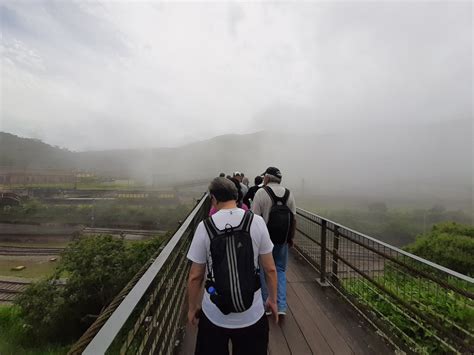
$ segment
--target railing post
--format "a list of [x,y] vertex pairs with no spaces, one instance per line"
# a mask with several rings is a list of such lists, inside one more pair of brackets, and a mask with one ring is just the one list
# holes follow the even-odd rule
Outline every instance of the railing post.
[[338,260],[339,240],[339,227],[335,225],[334,238],[333,244],[332,259],[332,275],[331,279],[333,284],[337,282],[338,280]]
[[326,281],[326,249],[327,225],[327,221],[323,219],[321,225],[321,253],[320,258],[321,256],[320,265],[320,279],[319,283],[323,286],[328,286],[328,284]]

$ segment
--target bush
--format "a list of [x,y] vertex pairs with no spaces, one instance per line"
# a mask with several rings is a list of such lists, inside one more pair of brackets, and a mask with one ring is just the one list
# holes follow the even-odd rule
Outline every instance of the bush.
[[[429,317],[443,320],[443,327],[466,341],[470,338],[460,328],[472,333],[474,330],[474,309],[470,303],[466,303],[466,298],[459,297],[451,292],[439,292],[438,286],[429,280],[422,280],[410,277],[394,269],[386,272],[384,276],[376,276],[374,280],[407,303],[425,313]],[[417,353],[434,354],[445,354],[453,352],[435,337],[441,335],[439,331],[428,323],[413,315],[407,316],[407,310],[401,310],[399,306],[395,306],[396,302],[388,296],[380,292],[365,280],[361,278],[344,280],[342,284],[347,292],[358,299],[358,301],[373,310],[387,321],[387,325],[393,332],[399,336],[403,333],[411,340],[405,344],[412,348],[416,342],[416,346],[412,350]],[[466,287],[465,283],[460,282],[454,285],[461,289]]]
[[[47,342],[70,342],[77,338],[87,329],[104,307],[106,307],[141,267],[157,251],[163,239],[156,238],[149,241],[127,244],[121,239],[117,239],[110,236],[91,236],[75,240],[64,252],[56,272],[51,278],[34,284],[27,289],[16,301],[19,308],[19,315],[24,324],[24,328],[32,345]],[[61,277],[67,277],[67,282],[63,285]]]
[[435,225],[429,233],[423,234],[417,237],[416,241],[405,248],[408,251],[419,256],[456,271],[470,276],[474,274],[474,227],[467,225],[458,224],[453,222],[447,222]]
[[35,355],[39,354],[44,355],[51,355],[64,354],[68,351],[69,345],[64,346],[49,344],[45,346],[25,347],[21,346],[22,343],[28,343],[27,332],[23,326],[23,322],[19,315],[20,312],[18,306],[7,306],[0,305],[0,354],[5,355],[14,355],[18,354],[27,355]]

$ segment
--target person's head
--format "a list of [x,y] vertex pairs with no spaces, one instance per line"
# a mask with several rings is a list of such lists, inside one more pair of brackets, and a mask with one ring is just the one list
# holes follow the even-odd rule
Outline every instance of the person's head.
[[232,201],[236,201],[238,198],[238,191],[233,181],[222,177],[215,177],[211,182],[209,186],[209,193],[211,197],[211,201],[214,206],[216,206],[221,203]]
[[221,172],[219,175],[219,177],[225,177],[226,176],[225,173]]
[[237,179],[240,182],[242,182],[243,174],[237,171],[233,173],[233,178]]
[[263,177],[261,176],[256,176],[254,180],[254,184],[257,186],[261,184],[263,181]]
[[282,175],[279,169],[275,167],[270,167],[266,169],[266,171],[261,175],[264,175],[264,185],[266,185],[269,183],[276,183],[280,184],[282,179]]
[[248,187],[249,185],[249,180],[248,178],[244,176],[242,179],[242,184],[243,184]]

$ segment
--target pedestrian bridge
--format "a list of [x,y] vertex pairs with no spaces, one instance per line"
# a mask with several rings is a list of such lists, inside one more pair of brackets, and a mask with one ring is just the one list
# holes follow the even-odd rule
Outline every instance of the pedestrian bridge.
[[[377,354],[401,352],[411,353],[468,354],[474,353],[474,279],[445,268],[302,209],[298,209],[295,247],[290,254],[288,273],[288,315],[276,325],[270,321],[269,354]],[[209,213],[209,196],[204,195],[156,257],[145,265],[104,311],[71,349],[69,354],[193,354],[196,329],[186,324],[186,284],[189,265],[186,255],[195,227]]]

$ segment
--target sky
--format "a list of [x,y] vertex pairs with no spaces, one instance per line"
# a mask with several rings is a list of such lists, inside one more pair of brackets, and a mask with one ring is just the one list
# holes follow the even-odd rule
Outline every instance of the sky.
[[433,1],[254,2],[50,1],[18,1],[0,0],[1,28],[1,61],[0,130],[78,151],[124,148],[176,146],[229,133],[243,134],[265,130],[280,130],[318,134],[362,127],[400,127],[448,121],[473,119],[473,7],[470,1]]

